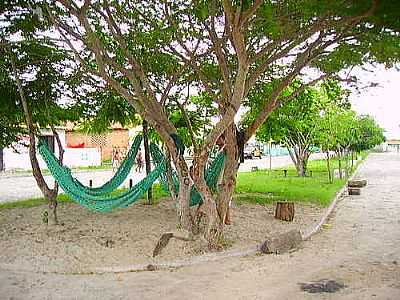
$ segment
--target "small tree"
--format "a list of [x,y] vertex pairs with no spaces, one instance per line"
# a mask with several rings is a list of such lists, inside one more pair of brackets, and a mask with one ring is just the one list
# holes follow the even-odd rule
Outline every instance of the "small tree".
[[[303,91],[295,98],[291,101],[275,110],[256,132],[257,139],[263,142],[267,142],[273,139],[274,141],[284,145],[288,150],[291,158],[296,168],[298,175],[302,177],[306,175],[307,165],[312,147],[316,145],[319,132],[319,123],[321,107],[322,106],[321,99],[318,89],[313,87],[309,87]],[[260,103],[269,96],[262,93],[264,91],[268,91],[268,89],[265,89],[249,95],[249,103],[254,106],[248,111],[244,117],[243,123],[247,123],[256,117],[259,112]],[[291,89],[296,89],[296,85],[292,85]]]
[[369,150],[385,141],[385,136],[384,138],[383,130],[375,121],[371,116],[367,115],[362,115],[357,118],[356,125],[353,129],[354,138],[353,139],[350,146],[350,149],[358,153],[362,151]]
[[0,92],[1,100],[0,119],[12,123],[2,123],[4,126],[0,148],[9,145],[17,140],[19,135],[28,134],[30,138],[29,153],[33,174],[38,186],[49,203],[49,208],[52,212],[54,223],[58,223],[57,214],[57,206],[58,184],[54,183],[54,188],[50,188],[43,177],[36,154],[36,138],[41,128],[49,126],[55,136],[59,151],[59,161],[63,161],[63,149],[59,138],[54,126],[66,120],[70,120],[76,117],[74,109],[61,106],[57,101],[67,84],[67,77],[64,73],[68,56],[64,50],[58,48],[46,37],[35,37],[38,31],[44,30],[49,27],[35,15],[26,1],[12,1],[4,3],[1,8],[2,26],[0,30]]

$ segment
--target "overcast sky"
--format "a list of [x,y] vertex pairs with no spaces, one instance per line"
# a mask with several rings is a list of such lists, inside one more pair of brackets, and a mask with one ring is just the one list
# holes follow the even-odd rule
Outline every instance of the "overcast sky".
[[400,138],[400,71],[395,68],[386,69],[382,66],[374,67],[372,72],[360,72],[359,77],[366,81],[370,80],[379,84],[379,86],[361,90],[360,93],[353,92],[350,97],[353,109],[360,114],[368,114],[374,117],[378,124],[385,129],[385,136],[388,138]]

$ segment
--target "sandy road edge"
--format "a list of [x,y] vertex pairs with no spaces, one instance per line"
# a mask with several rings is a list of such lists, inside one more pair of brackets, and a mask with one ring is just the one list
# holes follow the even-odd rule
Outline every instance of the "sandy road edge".
[[[217,261],[228,258],[249,256],[261,253],[260,249],[261,243],[250,247],[244,250],[228,250],[221,252],[213,253],[209,253],[184,259],[173,261],[169,261],[152,264],[140,264],[124,266],[110,267],[95,268],[91,270],[74,272],[38,272],[27,270],[14,270],[17,271],[22,271],[35,273],[71,275],[97,275],[111,273],[124,273],[135,272],[152,271],[176,269],[203,263]],[[358,164],[352,175],[347,180],[344,185],[336,194],[334,199],[318,223],[302,233],[302,240],[304,241],[308,239],[313,235],[319,231],[321,227],[326,221],[332,213],[343,194],[347,191],[347,182],[355,177],[359,168],[365,161],[367,156],[362,162]],[[0,265],[0,269],[11,270],[9,265]]]

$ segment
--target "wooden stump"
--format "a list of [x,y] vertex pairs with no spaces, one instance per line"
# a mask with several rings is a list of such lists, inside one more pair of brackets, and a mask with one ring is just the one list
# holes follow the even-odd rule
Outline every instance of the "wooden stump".
[[367,184],[367,180],[362,180],[357,179],[353,180],[350,180],[348,183],[348,187],[352,187],[357,188],[365,187]]
[[275,217],[276,218],[280,220],[289,221],[293,221],[295,211],[293,202],[277,202],[276,206]]
[[361,192],[360,188],[349,187],[348,190],[348,194],[351,195],[360,195],[360,190]]
[[292,230],[282,234],[269,238],[262,244],[260,250],[264,253],[268,254],[273,253],[279,254],[290,250],[298,247],[302,241],[301,234],[299,230]]
[[251,169],[252,172],[258,171],[258,167],[257,166],[253,166]]

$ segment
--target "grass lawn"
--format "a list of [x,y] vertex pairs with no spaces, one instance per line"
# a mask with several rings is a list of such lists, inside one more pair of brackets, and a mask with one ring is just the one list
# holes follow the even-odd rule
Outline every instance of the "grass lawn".
[[[345,179],[339,179],[335,178],[333,184],[329,183],[327,169],[325,160],[311,160],[308,165],[308,171],[312,171],[312,177],[298,177],[294,165],[283,168],[274,169],[270,173],[267,169],[254,172],[239,173],[237,178],[236,195],[237,201],[242,201],[260,203],[268,203],[280,200],[289,200],[297,202],[306,202],[318,204],[322,206],[328,206],[336,194],[342,187],[346,181]],[[332,158],[331,163],[331,170],[338,168],[338,160]],[[287,169],[287,177],[284,177],[283,169]],[[342,167],[345,167],[345,162],[342,162]],[[362,156],[364,159],[367,154],[365,153]]]

